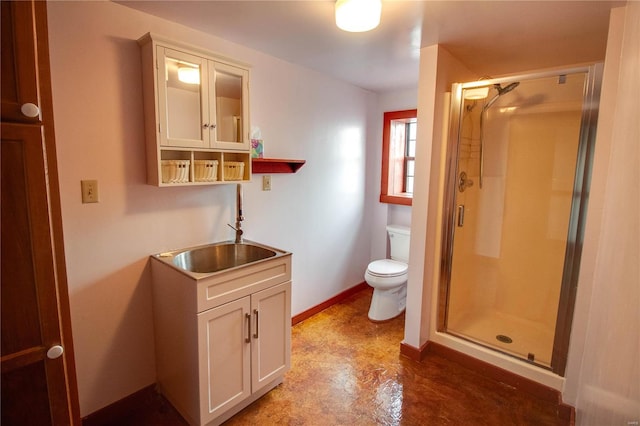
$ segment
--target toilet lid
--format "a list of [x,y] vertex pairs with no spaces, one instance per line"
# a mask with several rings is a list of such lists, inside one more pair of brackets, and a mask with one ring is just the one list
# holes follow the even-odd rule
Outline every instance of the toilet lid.
[[369,264],[368,269],[369,273],[373,275],[378,276],[393,277],[402,275],[406,273],[408,269],[408,265],[402,262],[395,261],[390,259],[384,259],[382,260],[377,260]]

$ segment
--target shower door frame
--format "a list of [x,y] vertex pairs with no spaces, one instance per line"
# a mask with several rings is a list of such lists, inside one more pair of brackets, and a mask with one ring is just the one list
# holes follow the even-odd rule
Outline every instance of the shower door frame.
[[[572,200],[560,293],[550,369],[559,376],[564,376],[565,372],[576,296],[587,211],[596,133],[603,65],[599,63],[589,66],[567,68],[474,82],[452,84],[449,135],[446,146],[445,179],[442,220],[442,250],[438,296],[437,331],[450,334],[447,330],[449,290],[450,286],[453,260],[453,248],[457,211],[456,206],[458,175],[458,164],[460,141],[462,109],[464,104],[463,89],[468,89],[496,84],[507,84],[541,78],[580,73],[586,73],[583,97],[581,121]],[[506,354],[496,347],[475,342],[472,343]],[[549,369],[541,364],[531,363],[541,368]],[[522,358],[511,355],[525,362],[529,362]]]

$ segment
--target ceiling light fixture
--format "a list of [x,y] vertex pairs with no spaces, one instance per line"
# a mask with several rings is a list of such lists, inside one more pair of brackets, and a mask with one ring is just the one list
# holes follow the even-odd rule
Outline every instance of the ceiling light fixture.
[[335,15],[336,25],[342,30],[350,32],[363,32],[371,30],[377,27],[380,23],[381,7],[381,0],[337,0],[335,4]]
[[178,77],[179,81],[189,84],[200,84],[200,74],[199,69],[195,68],[187,67],[178,67]]

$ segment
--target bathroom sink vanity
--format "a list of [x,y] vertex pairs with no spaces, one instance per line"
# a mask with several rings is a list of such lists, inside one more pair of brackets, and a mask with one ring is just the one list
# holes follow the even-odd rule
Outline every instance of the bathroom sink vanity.
[[[156,366],[159,389],[191,425],[218,425],[226,420],[282,382],[284,374],[290,366],[291,300],[291,253],[250,242],[238,244],[227,242],[164,253],[151,256],[156,349]],[[219,258],[209,261],[201,260],[207,256]],[[193,272],[202,269],[210,269],[214,272]]]

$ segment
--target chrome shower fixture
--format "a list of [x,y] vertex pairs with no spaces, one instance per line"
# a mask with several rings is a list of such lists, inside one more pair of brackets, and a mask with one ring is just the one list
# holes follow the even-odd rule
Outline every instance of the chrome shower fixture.
[[498,92],[494,97],[488,101],[483,108],[480,115],[480,150],[479,155],[480,159],[479,164],[479,188],[483,188],[484,160],[484,143],[483,139],[484,127],[484,115],[485,111],[489,109],[497,100],[501,96],[511,91],[517,87],[521,82],[514,82],[503,88],[500,84],[494,84],[493,86]]
[[502,88],[500,84],[494,84],[494,88],[498,91],[498,93],[500,96],[506,93],[507,93],[517,87],[520,83],[519,82],[515,82],[510,84],[503,88]]
[[487,102],[487,104],[483,107],[483,111],[486,110],[491,107],[492,104],[501,96],[511,91],[517,87],[520,83],[519,82],[515,82],[510,84],[503,88],[502,88],[500,84],[494,84],[493,88],[494,87],[497,91],[497,95]]
[[464,171],[462,171],[459,176],[458,184],[458,188],[460,192],[464,192],[467,188],[473,186],[473,180],[469,179],[467,173]]

